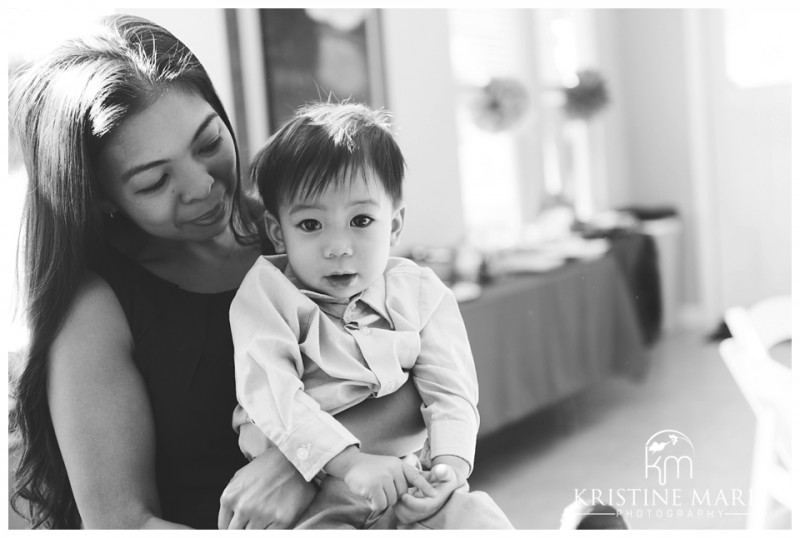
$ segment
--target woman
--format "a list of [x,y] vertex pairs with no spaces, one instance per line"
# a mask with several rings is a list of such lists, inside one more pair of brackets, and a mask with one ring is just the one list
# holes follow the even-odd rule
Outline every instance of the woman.
[[[249,201],[240,180],[240,163],[231,125],[206,73],[194,55],[165,29],[137,17],[119,16],[105,19],[92,34],[70,41],[24,73],[13,84],[10,106],[11,120],[22,149],[29,180],[25,210],[22,248],[30,339],[25,368],[16,385],[12,424],[23,440],[12,500],[36,528],[170,528],[184,526],[207,528],[260,528],[291,525],[315,494],[278,451],[270,451],[249,464],[240,454],[230,417],[236,403],[228,308],[243,276],[260,254],[272,252],[258,229],[260,209]],[[369,401],[338,417],[375,454],[389,450],[383,439],[405,431],[410,446],[417,446],[424,431],[417,411],[419,396],[408,386],[394,397]],[[272,508],[276,496],[295,500],[283,514]]]

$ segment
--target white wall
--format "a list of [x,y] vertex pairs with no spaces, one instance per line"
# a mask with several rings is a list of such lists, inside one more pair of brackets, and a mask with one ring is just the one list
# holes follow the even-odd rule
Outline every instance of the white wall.
[[627,98],[625,72],[619,53],[623,37],[621,30],[618,10],[610,9],[592,10],[596,27],[596,47],[597,67],[607,79],[609,95],[609,106],[602,112],[603,148],[604,152],[603,161],[605,165],[606,192],[598,199],[599,209],[611,209],[632,204],[627,145],[628,141],[626,121],[626,106]]
[[616,191],[631,204],[646,206],[674,206],[680,214],[683,230],[680,239],[680,302],[690,304],[698,302],[698,282],[695,208],[693,202],[691,159],[688,134],[689,128],[683,21],[682,10],[649,9],[637,10],[624,9],[611,11],[617,33],[616,48],[619,82],[615,90],[618,95],[614,103],[622,111],[621,136],[624,149],[625,167],[624,186]]
[[611,72],[616,77],[614,105],[622,111],[621,129],[613,130],[612,151],[612,196],[625,203],[676,206],[682,219],[680,292],[680,303],[695,307],[704,324],[716,323],[724,309],[735,304],[750,304],[768,295],[791,292],[790,124],[791,106],[789,85],[748,89],[737,88],[724,73],[724,34],[722,10],[699,10],[694,12],[695,24],[690,24],[692,13],[683,9],[638,10],[608,10],[600,19],[605,23],[605,39],[601,44],[616,50]]
[[464,226],[458,168],[456,123],[453,102],[455,93],[450,62],[448,20],[445,10],[388,9],[381,12],[382,21],[387,97],[387,108],[393,112],[398,139],[408,164],[405,187],[405,196],[407,207],[405,230],[398,251],[416,244],[435,246],[454,246],[464,234]]
[[[787,80],[745,86],[734,80],[726,67],[726,54],[736,48],[726,49],[725,44],[729,38],[742,37],[753,56],[763,62],[776,59],[774,50],[789,50],[790,29],[784,15],[750,13],[747,17],[752,26],[742,35],[727,33],[725,14],[722,10],[695,10],[687,13],[697,36],[693,52],[701,61],[697,76],[704,91],[695,95],[698,115],[704,121],[693,125],[697,137],[705,141],[704,167],[695,174],[696,182],[706,190],[708,203],[698,205],[709,253],[704,268],[704,288],[709,292],[708,315],[717,315],[730,306],[751,304],[770,295],[791,293],[791,89]],[[769,34],[759,38],[752,31],[758,29]]]

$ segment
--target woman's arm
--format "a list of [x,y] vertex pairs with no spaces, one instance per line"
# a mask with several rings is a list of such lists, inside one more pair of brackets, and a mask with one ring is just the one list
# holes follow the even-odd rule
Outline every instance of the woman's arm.
[[372,454],[403,456],[421,448],[426,438],[426,432],[420,409],[422,402],[413,382],[409,379],[398,391],[384,397],[369,399],[336,415],[337,419],[361,441],[361,451]]
[[151,408],[143,380],[135,366],[132,355],[133,343],[128,323],[115,295],[106,282],[94,274],[86,277],[77,293],[63,326],[51,347],[48,365],[48,398],[54,428],[83,524],[85,528],[176,528],[180,526],[161,519],[155,474],[154,457],[155,435]]
[[[305,510],[313,497],[315,490],[286,459],[281,452],[273,447],[252,461],[236,473],[224,491],[220,500],[219,526],[223,529],[262,528],[290,528]],[[426,434],[420,411],[421,400],[413,382],[409,381],[395,393],[385,397],[368,400],[335,416],[361,441],[361,451],[373,454],[404,456],[423,446]]]

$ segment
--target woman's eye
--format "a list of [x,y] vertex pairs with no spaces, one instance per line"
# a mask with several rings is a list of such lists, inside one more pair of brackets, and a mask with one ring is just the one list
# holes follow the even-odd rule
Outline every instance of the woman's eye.
[[300,222],[298,226],[300,229],[306,232],[311,232],[319,230],[321,226],[320,222],[312,219],[307,219]]
[[200,153],[207,154],[213,153],[220,145],[222,141],[222,137],[218,135],[214,140],[200,148]]
[[154,192],[160,189],[166,182],[168,177],[167,174],[161,176],[157,182],[148,187],[143,188],[138,191],[139,193],[143,193],[145,194]]
[[351,225],[355,227],[361,228],[366,227],[374,221],[374,218],[364,215],[358,215],[351,220]]

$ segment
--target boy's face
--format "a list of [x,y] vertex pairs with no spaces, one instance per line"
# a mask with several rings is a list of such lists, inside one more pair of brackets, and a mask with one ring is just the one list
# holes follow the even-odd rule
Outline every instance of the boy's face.
[[307,288],[339,298],[348,298],[364,290],[384,273],[391,247],[396,244],[403,227],[405,207],[395,207],[372,170],[366,172],[366,181],[359,175],[341,185],[329,187],[316,199],[302,199],[280,204],[277,218],[267,213],[267,231],[278,253],[286,253],[294,273]]

